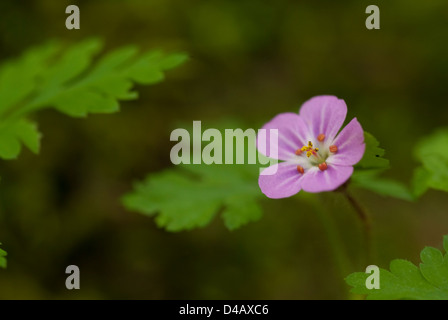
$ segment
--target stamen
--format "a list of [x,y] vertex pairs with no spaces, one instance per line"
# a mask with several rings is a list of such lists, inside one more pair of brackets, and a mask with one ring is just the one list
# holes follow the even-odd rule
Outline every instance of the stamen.
[[295,152],[296,155],[301,155],[303,151],[301,150],[303,149],[297,149]]
[[319,166],[318,166],[321,171],[324,171],[328,169],[328,167],[326,163],[327,162],[322,162],[324,163],[319,164]]
[[297,167],[297,171],[301,174],[305,173],[304,172],[304,168],[302,166],[298,165]]
[[322,133],[318,135],[317,140],[320,142],[324,141],[325,137],[325,134]]
[[336,145],[331,145],[329,148],[330,152],[335,153],[339,150],[338,149]]
[[317,157],[319,156],[317,152],[319,151],[319,148],[314,148],[313,150],[313,145],[311,141],[308,141],[308,146],[304,146],[300,149],[302,152],[306,152],[307,157],[311,157],[309,156],[313,155]]

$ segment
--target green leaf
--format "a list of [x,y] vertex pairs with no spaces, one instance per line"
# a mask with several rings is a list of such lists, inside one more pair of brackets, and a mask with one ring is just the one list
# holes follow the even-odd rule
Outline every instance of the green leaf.
[[[219,212],[226,227],[232,231],[252,221],[257,221],[262,215],[262,211],[257,199],[263,197],[258,185],[258,178],[260,169],[268,166],[265,158],[259,155],[258,160],[261,164],[243,165],[233,164],[184,164],[158,173],[150,174],[145,181],[136,184],[133,191],[123,197],[123,203],[127,209],[155,217],[157,225],[171,231],[187,230],[208,225]],[[235,164],[236,156],[236,150],[243,150],[247,157],[249,146],[255,146],[256,140],[255,134],[249,134],[243,139],[233,139],[232,146],[226,147],[226,152],[233,151],[233,159]],[[236,123],[228,119],[223,119],[212,125],[221,133],[224,141],[226,129],[244,126],[240,123]],[[202,149],[194,149],[191,155],[198,153],[203,156]],[[189,130],[190,138],[195,133]],[[178,125],[187,128],[183,123]],[[201,129],[206,130],[206,126]]]
[[[251,221],[255,221],[259,220],[262,216],[262,210],[259,204],[255,201],[255,197],[251,197],[247,198],[247,193],[233,197],[229,197],[225,202],[227,206],[222,214],[223,219],[226,227],[230,230],[234,230],[246,224]],[[254,195],[256,196],[258,194],[253,194]]]
[[[4,270],[7,266],[7,259],[6,261],[7,252],[0,248],[0,268],[4,268]],[[0,244],[1,246],[1,242]]]
[[379,142],[374,136],[367,132],[364,132],[364,136],[366,148],[364,155],[360,162],[354,167],[357,169],[386,169],[390,167],[389,160],[383,158],[385,150],[379,147]]
[[134,191],[123,197],[123,203],[127,209],[139,212],[151,216],[156,214],[156,223],[169,231],[189,230],[198,227],[203,227],[209,223],[222,208],[222,217],[227,227],[232,230],[252,221],[258,220],[261,216],[261,209],[256,199],[261,195],[257,182],[258,168],[248,165],[184,165],[158,173],[151,174],[144,182],[135,185]]
[[19,107],[22,102],[34,92],[39,82],[39,77],[44,73],[45,73],[48,66],[48,62],[59,52],[61,48],[60,44],[54,43],[50,43],[40,47],[28,50],[20,59],[4,62],[0,68],[0,98],[0,114],[4,114],[10,108]]
[[392,179],[380,177],[378,175],[378,171],[363,170],[359,171],[356,171],[352,174],[351,179],[351,184],[353,187],[357,187],[372,191],[380,195],[389,197],[393,197],[404,200],[410,201],[414,201],[414,195],[405,184]]
[[361,160],[355,167],[355,171],[351,177],[351,185],[359,188],[363,188],[384,196],[394,197],[400,199],[410,201],[414,200],[414,195],[407,186],[400,182],[389,178],[384,178],[379,176],[384,170],[389,168],[389,160],[384,158],[385,150],[379,147],[379,142],[374,136],[367,132],[364,133],[366,148],[364,156]]
[[37,125],[24,119],[15,122],[11,121],[0,125],[0,157],[7,159],[15,159],[19,154],[23,144],[29,148],[33,152],[37,154],[39,152],[41,135],[37,129]]
[[444,240],[445,256],[437,249],[428,247],[421,251],[421,261],[420,268],[408,261],[399,259],[393,260],[390,265],[390,272],[384,269],[380,269],[380,289],[367,289],[365,284],[368,274],[360,272],[354,273],[350,275],[345,279],[348,284],[353,287],[351,291],[356,294],[360,294],[367,295],[367,299],[377,299],[381,300],[388,299],[404,299],[427,300],[448,300],[448,236],[444,236]]
[[433,285],[439,288],[445,290],[448,294],[448,255],[444,258],[441,252],[435,248],[427,247],[421,253],[421,258],[422,262],[420,265],[420,269],[424,277]]
[[414,172],[412,180],[412,191],[415,197],[417,198],[424,194],[429,188],[429,186],[431,178],[431,174],[423,167],[417,167],[414,171]]
[[58,43],[53,43],[29,50],[19,59],[4,63],[0,69],[0,145],[0,157],[4,159],[15,159],[21,151],[21,145],[24,144],[34,152],[38,153],[40,136],[34,125],[24,120],[30,113],[45,108],[52,107],[70,116],[77,117],[84,117],[91,113],[112,113],[119,111],[119,100],[128,100],[137,98],[137,93],[132,90],[134,83],[148,85],[161,81],[164,77],[164,71],[177,66],[186,60],[186,54],[176,54],[166,55],[159,51],[152,51],[139,54],[137,48],[131,46],[115,50],[103,57],[95,58],[103,46],[99,39],[90,39],[66,48]]
[[443,245],[445,252],[448,252],[448,235],[445,235],[443,241]]
[[417,160],[422,163],[422,166],[417,169],[414,174],[414,188],[416,195],[421,195],[429,188],[448,192],[448,128],[440,129],[434,133],[420,140],[413,151]]

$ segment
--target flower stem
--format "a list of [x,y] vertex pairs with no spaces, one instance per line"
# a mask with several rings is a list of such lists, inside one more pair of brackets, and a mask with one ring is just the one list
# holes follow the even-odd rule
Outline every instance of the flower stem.
[[[344,285],[343,279],[352,272],[354,271],[353,266],[348,256],[335,223],[329,215],[329,211],[322,207],[322,203],[318,196],[313,195],[309,194],[307,197],[302,199],[307,201],[312,208],[317,217],[320,221],[325,234],[327,238],[329,251],[332,254],[337,271],[338,269],[339,275],[338,280]],[[351,294],[348,294],[348,298],[351,298]]]
[[313,209],[317,215],[317,216],[321,223],[326,235],[327,235],[329,244],[334,258],[337,264],[339,270],[341,274],[342,279],[346,277],[350,272],[353,272],[353,267],[348,257],[344,246],[341,239],[337,228],[334,221],[329,216],[327,210],[324,210],[318,201],[317,198]]
[[372,245],[372,225],[370,217],[364,208],[360,204],[349,192],[347,187],[349,183],[345,183],[339,190],[345,197],[355,211],[363,226],[363,230],[365,246],[367,264],[371,263],[373,258]]

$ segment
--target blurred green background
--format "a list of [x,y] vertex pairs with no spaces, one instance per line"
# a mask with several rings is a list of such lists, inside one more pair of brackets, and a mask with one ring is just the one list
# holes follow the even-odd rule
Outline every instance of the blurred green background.
[[[143,49],[160,48],[170,52],[183,51],[190,53],[190,62],[168,73],[167,81],[152,87],[139,87],[140,100],[122,103],[122,112],[112,115],[95,115],[79,120],[48,110],[34,115],[44,136],[40,156],[25,151],[17,161],[0,162],[0,240],[8,254],[8,269],[0,271],[0,299],[343,299],[348,297],[348,288],[335,264],[324,227],[316,211],[296,198],[263,201],[265,214],[260,221],[230,233],[217,217],[209,227],[188,232],[170,233],[156,227],[152,218],[125,211],[118,199],[148,173],[170,167],[170,131],[181,123],[191,126],[192,120],[201,120],[206,124],[223,118],[236,119],[256,129],[279,112],[297,111],[302,102],[315,95],[333,94],[346,100],[349,110],[348,118],[358,117],[365,130],[374,134],[385,149],[392,166],[389,176],[408,183],[416,163],[411,153],[417,139],[447,124],[448,44],[448,2],[444,0],[347,1],[173,0],[151,0],[27,1],[1,0],[0,5],[0,59],[14,58],[28,48],[54,38],[75,41],[94,36],[104,37],[108,50],[126,44],[136,44]],[[367,192],[355,194],[373,217],[377,260],[370,263],[386,267],[392,258],[406,258],[418,264],[420,250],[426,245],[441,247],[442,235],[448,233],[448,195],[432,190],[415,203],[381,197]],[[321,196],[321,206],[336,224],[353,265],[351,271],[363,271],[360,226],[353,211],[340,195],[328,193]],[[76,3],[81,9],[81,30],[69,32],[65,27],[65,7]],[[81,272],[81,290],[68,291],[65,287],[65,267],[71,264],[79,265]],[[365,10],[368,4],[377,4],[381,11],[381,29],[369,31],[365,26]]]

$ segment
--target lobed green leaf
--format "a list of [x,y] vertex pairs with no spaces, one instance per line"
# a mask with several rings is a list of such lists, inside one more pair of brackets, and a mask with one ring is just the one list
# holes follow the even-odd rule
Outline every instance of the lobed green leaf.
[[360,162],[354,167],[357,169],[386,169],[390,167],[389,160],[384,158],[385,150],[379,147],[379,142],[374,136],[367,132],[364,132],[364,139],[366,147],[364,155]]
[[374,192],[383,196],[393,197],[404,200],[413,201],[415,197],[412,191],[404,184],[398,181],[388,178],[384,178],[379,175],[385,170],[389,168],[390,165],[388,160],[384,158],[385,150],[379,147],[379,142],[374,136],[367,132],[364,133],[366,148],[364,156],[359,163],[355,166],[355,170],[351,177],[352,186],[365,189]]
[[116,50],[100,58],[95,57],[102,48],[102,42],[97,39],[90,39],[66,48],[57,43],[53,43],[29,50],[19,59],[7,62],[0,68],[0,144],[0,157],[4,159],[15,159],[20,154],[22,143],[34,152],[38,153],[40,135],[35,125],[25,120],[30,113],[45,108],[52,107],[72,117],[84,117],[91,113],[112,113],[119,111],[119,100],[128,100],[137,98],[137,93],[131,90],[135,83],[147,85],[156,83],[163,80],[165,71],[175,67],[184,62],[187,58],[185,54],[176,54],[166,55],[159,51],[155,51],[139,54],[135,47],[127,47]]
[[254,166],[244,165],[202,165],[186,165],[149,175],[145,181],[136,184],[133,191],[123,197],[123,203],[127,209],[139,212],[151,216],[156,215],[156,223],[169,231],[175,231],[188,230],[207,225],[222,210],[221,216],[227,228],[233,230],[249,222],[258,220],[262,213],[257,199],[261,194],[255,177],[258,171]]
[[377,300],[392,299],[439,300],[448,300],[448,236],[444,236],[444,242],[445,256],[438,249],[427,247],[421,251],[421,257],[422,262],[419,267],[408,261],[399,259],[393,260],[390,264],[390,272],[384,269],[380,269],[380,289],[367,289],[366,284],[366,280],[369,275],[361,272],[354,273],[348,276],[345,280],[352,287],[351,292],[366,295],[368,299],[379,299]]

